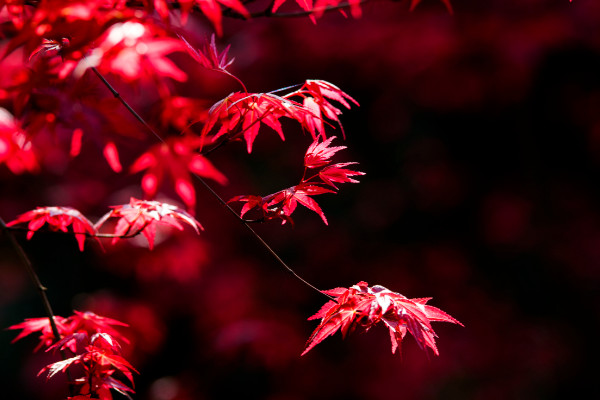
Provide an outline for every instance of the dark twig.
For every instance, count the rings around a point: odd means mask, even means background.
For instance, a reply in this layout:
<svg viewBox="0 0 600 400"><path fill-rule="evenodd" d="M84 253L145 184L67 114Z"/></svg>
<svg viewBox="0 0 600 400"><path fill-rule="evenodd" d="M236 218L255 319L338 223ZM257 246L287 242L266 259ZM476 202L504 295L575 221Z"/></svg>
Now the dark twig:
<svg viewBox="0 0 600 400"><path fill-rule="evenodd" d="M55 321L54 313L46 293L47 289L41 282L30 260L21 246L17 241L3 219L0 216L0 226L1 230L7 237L9 242L18 256L26 270L29 277L36 288L41 299L47 317L48 317L52 332L56 343L62 338ZM69 383L69 391L72 397L75 395L73 386L71 382L73 381L70 374L70 372L67 368L66 372ZM63 351L61 349L60 353L63 360L67 358Z"/></svg>

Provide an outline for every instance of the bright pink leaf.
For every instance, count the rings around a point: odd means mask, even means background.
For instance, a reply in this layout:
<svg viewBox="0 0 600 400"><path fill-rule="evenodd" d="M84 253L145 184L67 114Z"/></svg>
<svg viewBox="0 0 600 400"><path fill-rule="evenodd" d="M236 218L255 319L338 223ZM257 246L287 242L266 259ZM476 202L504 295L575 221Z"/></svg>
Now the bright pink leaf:
<svg viewBox="0 0 600 400"><path fill-rule="evenodd" d="M325 138L325 133L322 120L325 118L336 122L344 135L344 131L338 116L343 112L329 101L331 100L335 101L350 109L350 102L358 106L358 102L349 95L336 86L326 81L320 80L307 80L300 89L283 97L290 98L300 95L303 99L304 109L308 112L302 116L303 124L316 139L316 131Z"/></svg>
<svg viewBox="0 0 600 400"><path fill-rule="evenodd" d="M6 329L13 330L19 329L22 330L19 335L12 340L12 343L16 342L24 337L36 332L40 332L39 343L33 351L36 351L43 347L50 347L57 339L54 335L51 327L49 317L44 317L42 318L35 318L27 319L23 322L11 326ZM59 316L54 316L54 321L60 335L64 335L69 333L68 320Z"/></svg>
<svg viewBox="0 0 600 400"><path fill-rule="evenodd" d="M29 231L26 238L30 240L34 233L38 230L45 224L53 231L57 231L68 232L68 227L71 226L74 235L78 242L80 251L83 251L86 236L94 236L96 232L92 223L77 210L69 207L39 207L21 215L16 219L6 225L11 226L27 222Z"/></svg>
<svg viewBox="0 0 600 400"><path fill-rule="evenodd" d="M279 118L286 117L299 120L298 113L303 110L302 105L288 99L268 93L252 94L236 92L215 104L210 110L208 120L201 134L206 137L208 133L218 122L222 126L213 137L213 141L225 135L230 139L242 136L246 142L248 153L251 153L254 141L258 134L262 122L278 133L281 139L285 140Z"/></svg>
<svg viewBox="0 0 600 400"><path fill-rule="evenodd" d="M156 229L156 224L172 226L179 230L183 230L182 222L192 226L197 233L203 228L193 217L186 212L172 205L155 201L148 201L131 198L129 204L113 206L113 210L104 215L96 224L97 230L110 218L119 218L114 231L113 245L120 239L127 237L131 237L141 233L145 236L151 249L153 248Z"/></svg>
<svg viewBox="0 0 600 400"><path fill-rule="evenodd" d="M295 210L298 203L304 206L318 214L326 225L328 224L327 220L322 210L315 200L311 196L327 193L335 193L334 191L315 184L302 183L298 185L267 196L263 199L267 207L270 212L276 212L281 215L289 217ZM284 223L288 219L283 219Z"/></svg>
<svg viewBox="0 0 600 400"><path fill-rule="evenodd" d="M151 26L135 21L128 21L114 24L99 41L96 51L90 56L92 60L84 60L81 64L81 68L87 68L92 64L96 65L99 70L104 73L110 72L119 75L124 79L129 82L145 78L168 77L181 82L187 80L187 75L165 56L171 53L179 51L185 51L185 45L180 41L173 38L157 36Z"/></svg>
<svg viewBox="0 0 600 400"><path fill-rule="evenodd" d="M346 146L329 147L332 141L336 137L331 137L323 141L317 139L310 145L305 154L304 159L304 163L305 167L310 168L314 168L321 167L330 163L330 158L336 153L341 150L346 148Z"/></svg>
<svg viewBox="0 0 600 400"><path fill-rule="evenodd" d="M402 295L377 285L370 288L366 282L360 282L348 289L334 289L325 293L335 297L336 301L330 301L316 314L309 319L321 319L320 323L309 339L302 356L319 343L329 336L340 330L343 336L358 328L368 331L373 325L381 322L389 329L392 345L392 354L396 351L407 331L413 336L421 349L431 348L435 355L439 354L435 341L436 335L431 326L431 321L440 321L453 323L463 326L459 321L437 308L425 304L430 298L409 299Z"/></svg>
<svg viewBox="0 0 600 400"><path fill-rule="evenodd" d="M183 4L189 3L196 4L214 26L218 36L222 36L222 16L221 5L223 5L234 10L248 20L251 17L248 11L239 0L180 0L179 2Z"/></svg>
<svg viewBox="0 0 600 400"><path fill-rule="evenodd" d="M39 168L38 162L32 148L32 144L11 113L5 109L0 107L0 164L5 163L8 168L15 174L20 174L26 172L37 172Z"/></svg>
<svg viewBox="0 0 600 400"><path fill-rule="evenodd" d="M204 178L210 178L221 184L227 184L227 179L208 159L197 152L201 142L200 138L189 135L178 138L170 138L164 143L156 144L134 162L130 169L133 174L144 170L146 171L142 180L142 186L145 196L153 198L158 187L164 178L165 174L169 175L174 185L176 191L190 210L194 210L196 201L195 190L192 181L191 173L196 174Z"/></svg>
<svg viewBox="0 0 600 400"><path fill-rule="evenodd" d="M338 163L326 166L321 170L319 172L319 177L327 184L337 189L337 188L334 182L341 183L358 183L359 181L351 177L354 176L365 175L364 172L349 170L345 166L358 164L354 162L348 162L346 163Z"/></svg>
<svg viewBox="0 0 600 400"><path fill-rule="evenodd" d="M186 46L189 54L201 65L205 68L212 70L226 71L227 67L233 63L234 59L228 59L227 56L230 46L228 46L220 53L218 52L215 41L215 35L212 34L210 44L206 43L201 49L195 49L183 36L179 36L180 38Z"/></svg>

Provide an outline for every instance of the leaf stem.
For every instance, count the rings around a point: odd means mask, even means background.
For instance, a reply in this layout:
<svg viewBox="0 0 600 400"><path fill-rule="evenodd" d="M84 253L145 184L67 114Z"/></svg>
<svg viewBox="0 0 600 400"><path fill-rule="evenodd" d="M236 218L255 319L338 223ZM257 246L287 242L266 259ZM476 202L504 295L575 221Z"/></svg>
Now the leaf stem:
<svg viewBox="0 0 600 400"><path fill-rule="evenodd" d="M91 69L95 74L111 92L115 98L119 100L124 107L159 140L164 143L164 142L158 133L128 104L121 96L119 92L115 90L100 72L95 67L91 67Z"/></svg>

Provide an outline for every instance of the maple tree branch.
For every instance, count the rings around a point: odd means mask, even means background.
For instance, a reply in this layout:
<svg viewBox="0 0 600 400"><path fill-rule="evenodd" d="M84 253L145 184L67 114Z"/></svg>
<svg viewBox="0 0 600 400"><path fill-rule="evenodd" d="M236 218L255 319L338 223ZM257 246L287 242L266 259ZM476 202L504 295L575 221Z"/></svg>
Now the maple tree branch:
<svg viewBox="0 0 600 400"><path fill-rule="evenodd" d="M160 136L136 111L123 99L118 91L112 87L112 86L99 71L94 67L90 67L95 74L111 92L115 98L119 100L124 107L141 123L155 136L160 140L164 142Z"/></svg>
<svg viewBox="0 0 600 400"><path fill-rule="evenodd" d="M49 319L50 325L52 329L52 332L57 341L60 340L61 336L54 320L54 314L46 293L47 289L41 282L37 274L34 269L30 260L21 246L10 231L10 229L6 224L4 220L0 216L0 226L5 233L13 249L17 254L23 265L24 265L28 275L36 288L42 300L45 312Z"/></svg>
<svg viewBox="0 0 600 400"><path fill-rule="evenodd" d="M248 221L239 216L235 210L217 194L211 186L201 177L193 173L195 177L230 213L234 215L259 242L277 261L281 265L290 273L306 285L325 296L334 301L336 301L334 297L326 294L300 276L290 267L285 263L275 251L250 225Z"/></svg>
<svg viewBox="0 0 600 400"><path fill-rule="evenodd" d="M48 317L51 329L56 343L62 338L55 321L55 316L46 292L47 288L42 284L29 258L22 247L15 238L10 229L6 224L4 220L0 217L0 226L1 230L7 237L9 242L21 261L25 268L29 277L36 288L41 299L47 317ZM71 396L75 396L74 388L72 384L72 378L68 369L67 368L66 372L69 383L69 391ZM63 360L67 359L67 358L62 349L60 353Z"/></svg>
<svg viewBox="0 0 600 400"><path fill-rule="evenodd" d="M275 258L278 263L296 278L309 287L335 302L335 298L323 292L300 276L290 267L286 264L272 247L230 206L203 178L193 172L191 175L195 177L211 194L219 203L223 206L239 221L243 224L246 228L265 249ZM96 68L92 67L93 71L111 92L126 108L139 121L162 143L165 143L161 136L128 104Z"/></svg>

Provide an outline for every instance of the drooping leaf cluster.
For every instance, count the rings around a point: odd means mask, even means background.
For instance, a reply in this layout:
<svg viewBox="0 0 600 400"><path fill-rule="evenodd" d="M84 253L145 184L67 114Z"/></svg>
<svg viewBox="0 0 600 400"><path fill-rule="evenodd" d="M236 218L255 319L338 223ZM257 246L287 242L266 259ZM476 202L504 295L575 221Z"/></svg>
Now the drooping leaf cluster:
<svg viewBox="0 0 600 400"><path fill-rule="evenodd" d="M241 212L242 217L252 209L258 209L262 220L281 219L283 224L288 221L293 223L291 216L299 203L318 214L325 224L329 224L321 208L312 196L328 193L336 193L337 188L336 183L358 183L352 176L364 175L363 172L351 170L344 167L357 163L351 162L331 164L330 158L337 152L347 147L343 146L329 147L335 136L323 141L319 137L309 146L304 157L304 173L298 184L266 196L244 195L233 197L230 202L237 201L244 202Z"/></svg>
<svg viewBox="0 0 600 400"><path fill-rule="evenodd" d="M183 231L182 222L192 226L197 234L203 227L191 215L175 206L157 201L149 201L132 198L128 204L113 206L111 211L107 213L94 225L77 210L69 207L39 207L23 214L6 225L11 226L27 223L27 238L31 239L34 233L45 225L52 231L68 232L69 225L74 235L77 239L80 251L83 251L86 237L113 237L112 244L116 243L120 239L127 238L142 234L146 237L150 249L152 249L156 232L157 225L171 226ZM110 218L118 218L114 231L111 235L100 234L100 230Z"/></svg>
<svg viewBox="0 0 600 400"><path fill-rule="evenodd" d="M54 323L60 337L55 337L49 318L39 318L27 319L23 322L12 326L7 329L22 330L13 342L35 333L40 332L39 343L35 350L43 349L47 352L60 351L64 359L45 366L37 375L47 373L47 378L51 378L58 373L68 371L76 371L82 376L71 376L76 387L77 398L95 398L103 400L112 400L111 390L126 395L133 392L133 372L137 372L134 368L121 354L120 342L128 343L127 339L115 327L128 325L119 321L109 318L100 316L88 311L84 312L74 311L73 315L67 318L55 316ZM124 376L130 383L131 387L121 381L119 375ZM79 369L70 368L79 365Z"/></svg>

